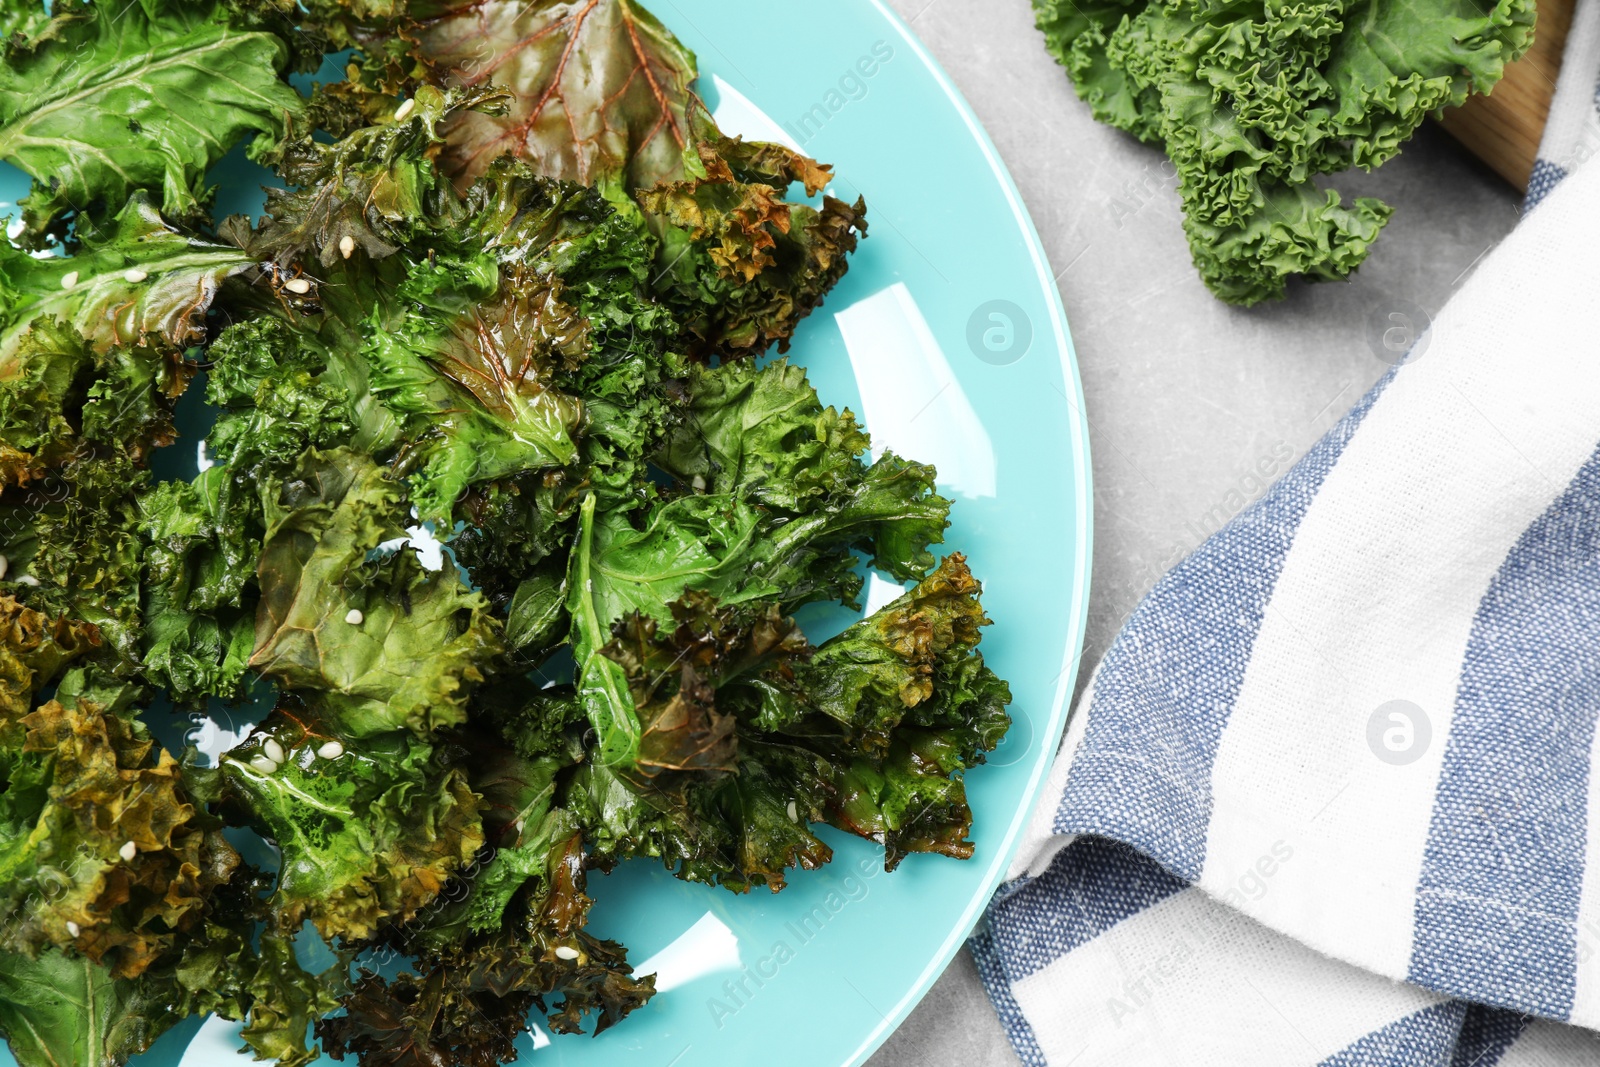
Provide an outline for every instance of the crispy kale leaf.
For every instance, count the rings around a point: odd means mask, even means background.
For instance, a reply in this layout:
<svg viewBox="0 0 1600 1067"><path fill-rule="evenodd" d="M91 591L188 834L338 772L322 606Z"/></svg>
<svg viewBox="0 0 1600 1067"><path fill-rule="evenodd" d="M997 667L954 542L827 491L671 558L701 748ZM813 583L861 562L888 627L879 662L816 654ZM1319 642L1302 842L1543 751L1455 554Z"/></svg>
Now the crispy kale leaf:
<svg viewBox="0 0 1600 1067"><path fill-rule="evenodd" d="M165 481L140 498L141 532L146 540L144 667L150 679L164 686L179 704L198 705L211 696L232 700L242 698L255 637L256 574L265 522L260 486L289 472L308 448L332 449L353 434L353 401L336 365L329 369L315 340L298 333L279 319L259 319L229 327L207 353L212 361L205 397L223 412L205 443L213 464L191 482Z"/></svg>
<svg viewBox="0 0 1600 1067"><path fill-rule="evenodd" d="M434 76L454 85L499 87L511 93L511 104L503 115L465 114L455 118L444 163L463 185L479 177L494 158L508 152L527 160L539 173L575 182L641 189L679 174L689 134L690 86L696 75L695 59L651 14L630 0L545 0L529 4L490 0L450 10L408 29Z"/></svg>
<svg viewBox="0 0 1600 1067"><path fill-rule="evenodd" d="M849 413L823 407L799 368L749 359L788 339L839 278L865 227L862 204L790 202L791 188L822 194L832 172L788 148L724 137L693 92L694 58L633 1L137 0L122 27L96 4L59 0L46 17L0 3L0 153L39 149L27 242L62 241L74 254L45 260L0 247L0 933L0 1026L26 1067L63 1062L118 1064L182 1017L209 1011L240 1022L250 1050L293 1067L315 1060L310 1024L329 1053L379 1067L504 1063L534 1008L559 1032L608 1028L653 995L653 978L634 978L622 947L588 932L587 871L652 856L684 878L746 891L831 857L811 825L825 821L884 843L889 867L913 851L966 855L970 819L960 775L1000 739L1008 693L978 656L979 589L957 554L934 568L948 513L927 466L879 455ZM274 711L214 764L171 758L141 725L151 685L186 709L277 689ZM263 218L203 226L205 168L251 134L250 156L280 177ZM818 648L789 616L807 602L856 600L864 562L917 589ZM174 440L173 404L193 381L216 412L193 480L152 484L151 454ZM318 86L304 104L278 77L333 46L353 48L346 83ZM254 829L279 853L275 873L246 865L219 831ZM74 61L83 127L62 141L55 74ZM335 960L315 974L295 948L308 922ZM125 171L108 172L101 140L134 135ZM137 126L113 132L105 117L133 99ZM570 651L574 684L549 683Z"/></svg>
<svg viewBox="0 0 1600 1067"><path fill-rule="evenodd" d="M114 218L98 228L81 227L78 251L70 257L35 258L0 242L0 374L15 361L20 344L38 322L56 320L70 325L99 353L117 346L167 348L180 352L206 339L205 317L223 281L254 266L252 258L240 250L189 236L166 222L142 193L131 197Z"/></svg>
<svg viewBox="0 0 1600 1067"><path fill-rule="evenodd" d="M783 197L791 182L802 182L808 195L821 191L832 171L780 145L744 142L723 136L702 111L695 117L696 151L685 157L685 177L638 193L638 204L662 242L657 289L684 321L683 343L693 352L734 358L761 352L774 342L785 352L798 322L813 310L847 270L847 258L867 230L865 201L851 205L826 195L820 208L787 202Z"/></svg>
<svg viewBox="0 0 1600 1067"><path fill-rule="evenodd" d="M1342 279L1363 262L1392 209L1368 197L1344 204L1336 191L1319 189L1312 179L1356 166L1371 169L1395 155L1428 114L1460 103L1472 92L1488 92L1531 41L1534 13L1532 0L1503 0L1487 5L1451 0L1385 4L1370 0L1331 0L1299 6L1094 2L1033 0L1037 26L1097 118L1164 147L1176 167L1192 255L1203 280L1221 299L1244 305L1282 296L1287 278Z"/></svg>
<svg viewBox="0 0 1600 1067"><path fill-rule="evenodd" d="M407 118L396 119L394 97L368 89L359 81L363 67L354 61L348 68L357 81L318 86L313 94L306 123L259 156L291 184L287 189L267 189L266 222L246 243L254 254L284 263L309 252L325 268L360 251L373 258L389 257L418 236L440 228L438 215L463 215L434 161L444 137L440 127L468 109L492 108L499 100L497 93L419 87ZM331 142L314 136L319 129L337 132L340 139Z"/></svg>
<svg viewBox="0 0 1600 1067"><path fill-rule="evenodd" d="M91 960L52 949L33 958L21 953L0 950L0 1036L4 1036L20 1067L59 1067L64 1064L100 1065L124 1063L130 1056L143 1051L159 1036L183 1017L172 1001L170 986L147 977L121 980Z"/></svg>
<svg viewBox="0 0 1600 1067"><path fill-rule="evenodd" d="M190 802L177 762L151 740L123 703L130 696L118 692L118 704L102 705L106 691L83 692L84 674L77 670L62 682L60 694L20 719L0 723L0 733L19 741L0 749L6 787L0 795L0 886L0 924L6 948L31 955L52 947L79 951L120 978L138 977L173 946L176 935L194 929L212 888L227 881L239 859L213 822Z"/></svg>
<svg viewBox="0 0 1600 1067"><path fill-rule="evenodd" d="M181 353L206 337L204 317L225 278L249 268L250 260L237 250L198 240L168 226L141 195L133 197L116 219L98 228L85 226L78 254L68 258L35 258L0 245L0 250L0 468L0 549L8 563L4 574L28 601L96 623L131 671L137 655L140 625L139 569L142 556L134 495L147 483L146 461L152 449L173 441L172 402L194 372Z"/></svg>
<svg viewBox="0 0 1600 1067"><path fill-rule="evenodd" d="M581 815L601 863L641 854L659 858L684 879L719 883L740 892L758 884L782 889L787 868L825 863L832 853L806 828L809 821L823 821L885 845L887 869L914 851L968 857L971 816L959 774L998 744L1007 726L1008 688L986 667L976 648L985 618L977 600L980 590L959 554L952 554L930 577L892 604L814 649L771 604L720 605L705 593L692 593L671 605L671 630L639 613L619 622L599 655L617 666L628 708L643 728L635 766L587 762L570 775L560 802Z"/></svg>
<svg viewBox="0 0 1600 1067"><path fill-rule="evenodd" d="M308 451L293 472L262 486L266 531L258 567L260 594L251 667L290 691L305 691L321 717L343 737L364 738L407 727L419 734L464 720L467 695L500 651L500 625L489 616L485 600L462 585L454 568L424 571L414 552L399 549L407 536L401 487L369 459L343 448L328 452Z"/></svg>
<svg viewBox="0 0 1600 1067"><path fill-rule="evenodd" d="M432 902L452 875L470 862L483 842L479 801L461 772L436 760L434 746L404 731L363 738L346 749L331 725L311 718L301 720L286 710L263 724L249 742L223 756L226 794L244 816L277 846L283 857L281 873L270 904L274 925L291 934L308 918L326 939L367 940L385 924L408 922Z"/></svg>
<svg viewBox="0 0 1600 1067"><path fill-rule="evenodd" d="M404 418L410 435L421 440L411 492L422 518L447 522L467 486L541 468L566 466L578 456L574 437L583 413L580 401L553 388L554 368L560 361L578 361L586 352L586 323L566 299L560 282L517 267L502 272L492 257L484 254L457 264L440 259L417 265L400 290L400 299L412 308L394 331L375 332L369 349L373 392L393 411Z"/></svg>
<svg viewBox="0 0 1600 1067"><path fill-rule="evenodd" d="M820 209L784 200L791 183L801 182L809 196L823 189L831 170L778 144L750 144L724 136L692 90L696 60L664 27L632 0L544 0L529 4L489 1L456 6L419 2L403 13L386 3L366 5L339 18L346 34L383 59L381 81L396 92L415 91L419 112L438 95L417 80L457 91L498 92L505 106L462 108L444 121L442 163L463 192L506 154L524 161L540 175L594 186L631 217L643 217L659 242L651 286L681 321L677 347L699 357L757 355L773 342L786 349L798 321L815 308L847 269L847 257L866 230L865 206L825 197Z"/></svg>
<svg viewBox="0 0 1600 1067"><path fill-rule="evenodd" d="M187 370L162 355L141 347L96 352L74 329L53 318L37 319L22 338L0 383L0 552L7 562L0 575L14 595L57 615L69 615L93 622L121 658L124 674L135 667L140 627L139 571L142 548L138 538L135 494L146 484L145 458L151 448L173 439L168 393L185 381Z"/></svg>
<svg viewBox="0 0 1600 1067"><path fill-rule="evenodd" d="M935 562L929 546L942 540L950 503L933 493L933 470L886 453L870 465L863 460L870 443L850 413L822 407L802 370L777 359L763 367L729 362L715 369L696 368L683 388L689 399L688 416L654 457L658 466L695 490L662 500L635 527L603 514L596 518L591 553L597 614L609 621L637 609L663 622L671 616L665 605L689 588L706 590L725 602L776 597L787 611L816 599L852 600L861 587L851 550L866 551L875 565L901 580L920 578Z"/></svg>
<svg viewBox="0 0 1600 1067"><path fill-rule="evenodd" d="M850 415L822 408L802 372L779 360L763 368L734 363L694 372L687 383L690 416L654 457L662 469L700 489L663 499L637 520L618 510L599 511L593 498L583 501L567 585L580 702L597 732L603 762L625 769L639 765L644 728L614 660L601 653L610 625L636 612L663 625L673 619L670 604L692 589L729 605L773 600L784 612L817 599L852 600L861 586L854 550L871 552L874 563L902 580L921 577L934 561L928 546L942 538L949 503L932 492L932 469L886 454L869 466L860 458L869 443Z"/></svg>
<svg viewBox="0 0 1600 1067"><path fill-rule="evenodd" d="M608 1028L653 995L654 978L633 979L620 945L593 937L582 929L588 912L583 834L569 813L551 806L555 773L569 762L555 757L533 760L478 750L473 753L474 788L484 796L487 831L495 849L486 861L474 865L436 907L410 925L387 932L382 948L421 956L417 969L386 979L368 971L345 1000L346 1015L321 1021L317 1031L332 1054L359 1053L364 1064L425 1065L444 1063L489 1066L514 1058L513 1040L525 1029L528 1011L538 1008L558 1032L579 1032L588 1013L596 1016L595 1033Z"/></svg>
<svg viewBox="0 0 1600 1067"><path fill-rule="evenodd" d="M977 599L981 590L958 552L919 585L884 609L824 643L810 660L763 677L761 706L754 717L765 733L761 741L775 745L774 763L802 776L796 784L821 783L821 792L811 795L831 824L885 844L888 870L911 852L936 852L960 858L971 856L972 845L965 840L971 820L961 779L951 775L979 762L999 743L1008 725L1009 688L987 668L976 648L987 620Z"/></svg>
<svg viewBox="0 0 1600 1067"><path fill-rule="evenodd" d="M28 236L38 238L55 227L64 212L90 213L119 209L133 191L144 189L158 195L164 212L173 217L194 217L209 195L203 184L205 171L244 136L257 131L275 137L301 106L300 96L277 76L289 62L286 46L278 37L239 24L225 3L164 0L116 5L60 0L55 23L33 33L28 50L14 51L0 68L0 157L31 175L37 183L24 205Z"/></svg>

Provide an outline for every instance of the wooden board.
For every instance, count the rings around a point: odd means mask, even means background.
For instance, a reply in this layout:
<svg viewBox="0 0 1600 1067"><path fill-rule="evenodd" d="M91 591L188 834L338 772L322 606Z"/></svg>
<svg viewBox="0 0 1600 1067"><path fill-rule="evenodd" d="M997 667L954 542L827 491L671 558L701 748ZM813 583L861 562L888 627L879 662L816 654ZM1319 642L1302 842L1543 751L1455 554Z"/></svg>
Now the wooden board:
<svg viewBox="0 0 1600 1067"><path fill-rule="evenodd" d="M1526 191L1560 69L1562 53L1573 12L1574 0L1538 0L1534 41L1526 55L1507 67L1504 77L1488 96L1473 96L1460 108L1447 110L1440 118L1441 125L1466 147L1519 189Z"/></svg>

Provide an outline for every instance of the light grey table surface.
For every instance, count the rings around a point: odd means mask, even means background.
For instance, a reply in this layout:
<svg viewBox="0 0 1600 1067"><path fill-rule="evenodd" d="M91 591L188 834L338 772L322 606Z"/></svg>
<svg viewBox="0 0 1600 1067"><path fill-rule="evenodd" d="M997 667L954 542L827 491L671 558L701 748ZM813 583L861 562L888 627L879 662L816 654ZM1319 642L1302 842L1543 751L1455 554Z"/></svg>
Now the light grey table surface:
<svg viewBox="0 0 1600 1067"><path fill-rule="evenodd" d="M1520 196L1431 124L1398 157L1373 174L1351 174L1332 183L1347 195L1375 195L1393 206L1396 213L1368 261L1348 284L1294 285L1285 301L1246 310L1223 306L1204 289L1189 262L1173 181L1163 177L1162 156L1118 131L1095 124L1034 30L1028 0L888 0L949 72L988 130L1021 190L1057 275L1078 357L1090 427L1094 484L1094 568L1081 682L1153 582L1214 528L1263 491L1256 465L1288 450L1298 459L1388 367L1374 352L1372 321L1414 307L1435 314L1480 258L1517 223ZM981 987L970 955L963 949L929 994L869 1062L872 1067L1014 1067L1017 1062Z"/></svg>

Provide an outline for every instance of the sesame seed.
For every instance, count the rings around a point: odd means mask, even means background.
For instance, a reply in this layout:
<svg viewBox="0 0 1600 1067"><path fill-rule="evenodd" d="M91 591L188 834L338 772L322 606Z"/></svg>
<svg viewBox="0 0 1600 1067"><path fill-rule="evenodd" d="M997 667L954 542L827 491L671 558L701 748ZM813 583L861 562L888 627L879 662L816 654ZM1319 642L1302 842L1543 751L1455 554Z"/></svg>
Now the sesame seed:
<svg viewBox="0 0 1600 1067"><path fill-rule="evenodd" d="M64 275L61 279L61 287L64 289L71 289L76 285L79 279L79 271L73 270Z"/></svg>
<svg viewBox="0 0 1600 1067"><path fill-rule="evenodd" d="M279 768L277 763L263 755L258 755L249 760L249 765L262 774L267 775L274 774Z"/></svg>
<svg viewBox="0 0 1600 1067"><path fill-rule="evenodd" d="M339 741L329 741L321 745L317 750L317 755L324 759L332 760L340 758L344 753L344 747Z"/></svg>
<svg viewBox="0 0 1600 1067"><path fill-rule="evenodd" d="M36 576L25 574L17 577L16 581L20 584L32 587L38 587L42 584Z"/></svg>
<svg viewBox="0 0 1600 1067"><path fill-rule="evenodd" d="M145 281L148 277L148 273L142 269L132 268L123 273L125 281L132 284L136 284Z"/></svg>
<svg viewBox="0 0 1600 1067"><path fill-rule="evenodd" d="M281 764L284 760L285 755L282 747L275 739L269 738L263 742L263 753L268 759L277 764Z"/></svg>
<svg viewBox="0 0 1600 1067"><path fill-rule="evenodd" d="M799 821L796 803L792 799L787 803L787 815L791 822L797 822Z"/></svg>
<svg viewBox="0 0 1600 1067"><path fill-rule="evenodd" d="M355 249L355 241L353 237L347 234L341 238L338 245L342 258L349 259L352 255Z"/></svg>
<svg viewBox="0 0 1600 1067"><path fill-rule="evenodd" d="M696 474L692 480L692 485L695 491L703 491L707 488L707 483L702 475Z"/></svg>
<svg viewBox="0 0 1600 1067"><path fill-rule="evenodd" d="M0 579L4 578L9 568L9 561L6 556L0 554Z"/></svg>
<svg viewBox="0 0 1600 1067"><path fill-rule="evenodd" d="M554 953L559 959L570 961L578 959L579 953L577 950L569 946L562 945L555 948Z"/></svg>
<svg viewBox="0 0 1600 1067"><path fill-rule="evenodd" d="M411 115L415 107L415 103L414 99L407 99L395 110L394 117L396 121L404 121Z"/></svg>
<svg viewBox="0 0 1600 1067"><path fill-rule="evenodd" d="M68 920L66 924L67 931L71 937L76 938L80 936L81 930L80 926L76 922Z"/></svg>
<svg viewBox="0 0 1600 1067"><path fill-rule="evenodd" d="M135 842L130 840L124 843L119 850L119 854L124 861L131 862L136 858L138 850Z"/></svg>
<svg viewBox="0 0 1600 1067"><path fill-rule="evenodd" d="M348 624L358 626L364 622L364 614L358 609L352 608L346 613L345 620Z"/></svg>
<svg viewBox="0 0 1600 1067"><path fill-rule="evenodd" d="M303 295L309 293L311 288L311 284L309 280L302 278L294 278L284 283L284 289L292 293L299 295Z"/></svg>

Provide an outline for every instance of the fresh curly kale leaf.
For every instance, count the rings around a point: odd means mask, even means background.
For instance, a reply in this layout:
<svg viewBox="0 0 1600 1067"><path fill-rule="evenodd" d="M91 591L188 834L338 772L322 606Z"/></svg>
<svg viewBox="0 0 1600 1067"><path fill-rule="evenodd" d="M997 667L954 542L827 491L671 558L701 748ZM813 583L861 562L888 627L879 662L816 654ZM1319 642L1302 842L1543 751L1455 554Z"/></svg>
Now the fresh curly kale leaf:
<svg viewBox="0 0 1600 1067"><path fill-rule="evenodd" d="M405 545L407 510L399 484L368 458L343 448L326 452L308 451L293 471L262 486L266 531L258 566L260 601L256 616L256 644L249 666L286 689L304 691L322 718L343 737L365 738L402 728L424 733L463 721L467 696L501 651L500 624L489 616L486 600L464 587L453 567L427 572Z"/></svg>
<svg viewBox="0 0 1600 1067"><path fill-rule="evenodd" d="M63 0L54 7L70 21L57 21L31 48L0 65L0 156L35 178L34 192L23 202L28 235L36 239L52 229L64 212L115 211L138 189L158 194L163 212L174 217L194 217L208 198L203 175L236 143L253 132L275 137L302 106L301 97L278 76L288 63L287 47L277 36L238 24L226 4L165 0L115 5Z"/></svg>
<svg viewBox="0 0 1600 1067"><path fill-rule="evenodd" d="M1417 0L1389 5L1372 0L1325 0L1296 6L1220 6L1192 0L1169 4L1033 0L1037 26L1097 118L1163 147L1175 165L1192 255L1203 280L1221 299L1244 305L1283 296L1287 278L1342 279L1361 264L1391 212L1379 201L1361 197L1346 205L1336 191L1318 189L1313 178L1357 166L1371 169L1394 155L1428 115L1491 88L1531 41L1534 17L1532 0L1500 0L1487 6L1461 0Z"/></svg>
<svg viewBox="0 0 1600 1067"><path fill-rule="evenodd" d="M404 731L356 739L315 718L303 721L285 711L262 725L247 743L223 756L227 798L283 853L281 875L269 904L276 929L292 934L309 918L325 939L365 940L385 925L408 922L432 902L454 874L470 863L484 841L479 802L462 772L435 759L435 746Z"/></svg>

